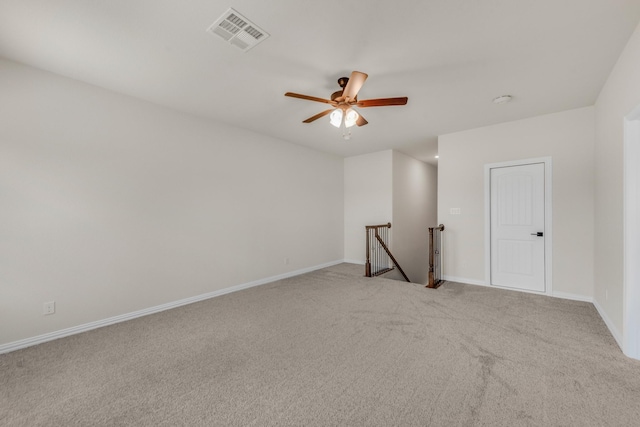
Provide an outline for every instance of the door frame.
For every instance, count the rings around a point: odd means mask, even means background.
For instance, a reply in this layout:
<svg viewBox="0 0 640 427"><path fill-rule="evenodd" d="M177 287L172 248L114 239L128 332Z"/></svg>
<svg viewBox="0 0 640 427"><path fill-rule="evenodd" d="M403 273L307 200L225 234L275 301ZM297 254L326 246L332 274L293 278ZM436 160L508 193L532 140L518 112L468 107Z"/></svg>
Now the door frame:
<svg viewBox="0 0 640 427"><path fill-rule="evenodd" d="M637 163L640 159L640 104L624 118L623 177L623 332L623 351L628 357L640 359L640 309L637 305L637 301L640 301L640 266L637 261L640 257L640 198L637 193L640 189L640 174L637 170Z"/></svg>
<svg viewBox="0 0 640 427"><path fill-rule="evenodd" d="M502 287L491 284L491 169L542 163L545 165L544 183L545 197L545 228L544 232L545 238L545 263L545 292L532 291L509 288L508 289L531 293L547 295L552 296L552 157L541 157L539 158L534 158L487 164L484 165L484 191L485 213L484 230L485 240L484 244L485 258L485 282L487 286L500 288Z"/></svg>

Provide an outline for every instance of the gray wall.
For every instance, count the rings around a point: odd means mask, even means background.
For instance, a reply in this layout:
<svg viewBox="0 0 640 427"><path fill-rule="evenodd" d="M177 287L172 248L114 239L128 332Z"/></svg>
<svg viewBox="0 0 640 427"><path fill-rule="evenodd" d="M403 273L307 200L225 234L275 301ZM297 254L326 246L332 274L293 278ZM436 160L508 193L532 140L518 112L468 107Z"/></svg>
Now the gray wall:
<svg viewBox="0 0 640 427"><path fill-rule="evenodd" d="M553 226L552 247L553 295L585 300L593 298L594 226L594 107L588 107L446 135L439 137L438 198L438 220L445 224L444 274L450 279L468 283L485 284L485 209L484 164L551 156L553 165L552 188L552 222ZM461 215L450 215L450 208L461 208Z"/></svg>
<svg viewBox="0 0 640 427"><path fill-rule="evenodd" d="M596 146L595 165L596 181L595 196L596 200L595 223L596 228L595 285L594 299L609 326L620 341L623 330L623 315L624 297L623 274L623 171L624 117L640 104L640 24L631 38L604 86L596 103Z"/></svg>
<svg viewBox="0 0 640 427"><path fill-rule="evenodd" d="M398 152L394 150L393 155L393 252L404 271L412 282L424 284L428 283L428 228L437 226L437 168Z"/></svg>
<svg viewBox="0 0 640 427"><path fill-rule="evenodd" d="M0 345L104 319L262 279L343 259L343 159L215 122L203 120L99 88L0 59L0 265ZM56 300L56 315L42 316L42 302Z"/></svg>

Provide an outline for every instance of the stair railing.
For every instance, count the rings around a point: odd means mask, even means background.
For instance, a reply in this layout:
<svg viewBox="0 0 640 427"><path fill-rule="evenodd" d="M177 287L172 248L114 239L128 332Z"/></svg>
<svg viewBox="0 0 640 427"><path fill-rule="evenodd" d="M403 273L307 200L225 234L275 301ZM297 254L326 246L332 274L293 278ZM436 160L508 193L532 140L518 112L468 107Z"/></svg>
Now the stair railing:
<svg viewBox="0 0 640 427"><path fill-rule="evenodd" d="M391 223L377 225L365 226L366 232L366 253L365 276L368 277L378 276L393 270L395 266L402 275L404 279L408 282L410 281L388 248L388 240L389 234L388 232L391 227Z"/></svg>
<svg viewBox="0 0 640 427"><path fill-rule="evenodd" d="M444 281L442 278L442 260L441 256L442 252L442 233L446 227L442 223L437 227L429 227L429 268L427 288L438 288Z"/></svg>

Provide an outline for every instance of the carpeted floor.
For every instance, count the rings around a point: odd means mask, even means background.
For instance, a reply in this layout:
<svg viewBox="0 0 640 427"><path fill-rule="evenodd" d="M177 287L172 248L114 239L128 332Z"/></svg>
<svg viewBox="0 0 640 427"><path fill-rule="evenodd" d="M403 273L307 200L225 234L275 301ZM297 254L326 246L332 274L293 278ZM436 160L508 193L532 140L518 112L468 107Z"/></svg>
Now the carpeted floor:
<svg viewBox="0 0 640 427"><path fill-rule="evenodd" d="M0 426L113 426L117 425L154 426L626 426L640 425L640 362L625 358L591 304L447 282L438 291L389 279L362 277L362 266L340 265L0 356Z"/></svg>

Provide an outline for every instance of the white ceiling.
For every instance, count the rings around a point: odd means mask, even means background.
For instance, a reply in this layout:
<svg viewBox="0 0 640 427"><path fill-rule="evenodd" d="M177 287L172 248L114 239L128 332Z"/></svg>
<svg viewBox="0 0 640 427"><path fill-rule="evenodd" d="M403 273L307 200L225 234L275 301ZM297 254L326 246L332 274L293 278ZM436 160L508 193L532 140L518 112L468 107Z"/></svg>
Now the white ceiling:
<svg viewBox="0 0 640 427"><path fill-rule="evenodd" d="M0 0L0 56L196 115L210 118L323 151L348 156L393 148L430 163L437 150L437 135L543 114L592 105L623 48L640 19L640 0L408 0L391 2L379 0L223 0ZM306 125L301 121L327 108L324 104L284 97L286 90L326 98L338 88L336 80L356 69L370 74L359 94L360 99L409 96L408 105L361 109L369 124L354 130L351 141L343 141L340 130L329 125L328 117ZM227 8L232 7L272 35L267 40L245 53L205 31ZM503 93L514 95L511 103L497 106L490 101Z"/></svg>

